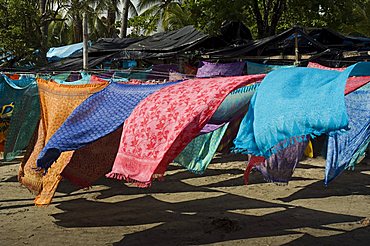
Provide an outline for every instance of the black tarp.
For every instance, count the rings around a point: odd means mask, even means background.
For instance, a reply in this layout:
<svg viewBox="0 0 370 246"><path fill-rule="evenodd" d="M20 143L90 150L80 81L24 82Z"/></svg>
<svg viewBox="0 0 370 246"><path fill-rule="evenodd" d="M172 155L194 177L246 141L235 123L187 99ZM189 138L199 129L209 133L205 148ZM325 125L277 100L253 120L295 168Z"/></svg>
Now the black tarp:
<svg viewBox="0 0 370 246"><path fill-rule="evenodd" d="M142 38L101 38L89 48L88 53L88 67L93 68L99 65L105 61L117 56L121 50L132 44L144 39ZM60 61L51 63L46 67L40 70L45 71L76 71L82 69L83 63L82 53L78 53Z"/></svg>
<svg viewBox="0 0 370 246"><path fill-rule="evenodd" d="M174 31L158 33L152 36L140 39L128 38L124 39L114 38L106 38L98 40L96 43L89 48L89 68L93 67L107 59L115 58L116 59L141 59L172 58L180 53L195 49L200 50L211 48L218 48L227 44L220 39L212 37L197 30L192 26L187 26L185 27ZM52 70L52 69L60 71L71 70L77 70L82 69L82 54L76 55L58 62L51 63L48 67L42 70Z"/></svg>
<svg viewBox="0 0 370 246"><path fill-rule="evenodd" d="M101 39L92 46L89 50L89 68L94 67L109 59L119 60L128 59L155 60L156 59L171 59L185 54L193 57L201 55L206 59L232 59L248 57L259 57L287 55L295 55L295 37L297 37L299 50L299 54L308 54L312 56L320 56L324 53L328 59L336 59L340 58L340 52L347 50L364 50L369 49L370 39L361 37L348 37L324 28L307 30L301 27L294 27L277 35L257 40L248 40L250 36L249 30L240 23L232 22L221 30L221 35L216 37L212 37L197 30L192 26L187 26L178 30L167 32L157 33L152 36L139 39L129 38L125 39L113 38L107 38ZM80 54L51 64L45 69L62 71L69 70L78 70L82 69L82 55Z"/></svg>
<svg viewBox="0 0 370 246"><path fill-rule="evenodd" d="M83 66L83 61L82 57L72 57L56 62L51 63L46 67L39 70L41 71L77 71L82 70ZM116 55L117 55L117 52L112 54L113 53L93 57L91 56L88 57L88 66L90 69L95 67L101 64L105 61L111 59Z"/></svg>
<svg viewBox="0 0 370 246"><path fill-rule="evenodd" d="M128 46L125 50L131 51L135 51L156 52L163 53L181 51L190 49L194 46L207 39L209 36L197 30L192 26L186 26L186 27L173 31L157 33L140 41Z"/></svg>
<svg viewBox="0 0 370 246"><path fill-rule="evenodd" d="M128 46L143 40L145 38L99 38L89 49L89 51L92 52L112 51L117 52L115 51L120 51Z"/></svg>
<svg viewBox="0 0 370 246"><path fill-rule="evenodd" d="M359 50L357 51L364 50L370 50L370 38L366 37L362 37L346 36L328 28L307 28L308 35L317 41L329 47L330 48L334 48L342 50L352 50L350 51Z"/></svg>
<svg viewBox="0 0 370 246"><path fill-rule="evenodd" d="M245 56L265 56L282 55L280 54L289 55L295 55L295 35L297 35L299 50L300 54L314 53L318 53L324 51L328 47L318 42L308 35L299 27L295 27L276 35L272 36L261 39L251 41L246 44L234 47L229 47L214 51L209 52L205 54L207 57L216 59L227 58L241 58Z"/></svg>

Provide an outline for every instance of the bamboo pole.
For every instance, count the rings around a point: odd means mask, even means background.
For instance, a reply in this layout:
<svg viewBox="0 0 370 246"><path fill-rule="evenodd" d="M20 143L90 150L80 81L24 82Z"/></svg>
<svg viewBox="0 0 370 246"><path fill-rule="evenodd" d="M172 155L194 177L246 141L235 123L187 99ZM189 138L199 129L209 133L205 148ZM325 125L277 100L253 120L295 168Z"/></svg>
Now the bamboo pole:
<svg viewBox="0 0 370 246"><path fill-rule="evenodd" d="M87 15L85 11L83 14L83 70L88 70L88 35L88 26Z"/></svg>

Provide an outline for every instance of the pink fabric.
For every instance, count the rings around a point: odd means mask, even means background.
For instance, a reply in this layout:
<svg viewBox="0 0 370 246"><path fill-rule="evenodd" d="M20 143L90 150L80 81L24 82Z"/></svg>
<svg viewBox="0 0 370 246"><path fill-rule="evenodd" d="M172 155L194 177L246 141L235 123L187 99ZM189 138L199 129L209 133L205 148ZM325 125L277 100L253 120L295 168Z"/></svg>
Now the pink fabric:
<svg viewBox="0 0 370 246"><path fill-rule="evenodd" d="M124 179L134 182L139 186L146 187L150 185L152 178L161 177L164 173L168 165L199 133L224 99L230 92L242 86L262 80L265 75L248 75L250 76L216 78L208 79L198 79L188 80L175 85L164 88L152 94L140 103L125 122L120 145L116 159L111 173L107 174L107 177L120 179Z"/></svg>
<svg viewBox="0 0 370 246"><path fill-rule="evenodd" d="M252 170L255 166L263 164L266 160L264 157L260 156L251 156L251 157L244 173L244 183L247 185L249 181L249 175Z"/></svg>
<svg viewBox="0 0 370 246"><path fill-rule="evenodd" d="M370 76L361 76L357 77L352 77L348 78L346 83L345 92L346 95L356 90L366 84L370 82Z"/></svg>
<svg viewBox="0 0 370 246"><path fill-rule="evenodd" d="M348 78L346 85L345 92L345 94L348 94L352 92L362 86L366 84L370 81L370 76L362 76L358 77L352 77ZM340 68L333 68L324 66L317 63L309 62L307 67L312 68L316 68L320 69L329 70L343 71L347 68L346 67Z"/></svg>
<svg viewBox="0 0 370 246"><path fill-rule="evenodd" d="M107 83L109 80L104 79L99 77L95 75L91 75L90 80L90 84L96 84Z"/></svg>
<svg viewBox="0 0 370 246"><path fill-rule="evenodd" d="M311 62L309 62L307 67L311 68L315 68L327 70L331 70L342 71L346 69L346 67L341 68L337 68L327 67L317 63Z"/></svg>

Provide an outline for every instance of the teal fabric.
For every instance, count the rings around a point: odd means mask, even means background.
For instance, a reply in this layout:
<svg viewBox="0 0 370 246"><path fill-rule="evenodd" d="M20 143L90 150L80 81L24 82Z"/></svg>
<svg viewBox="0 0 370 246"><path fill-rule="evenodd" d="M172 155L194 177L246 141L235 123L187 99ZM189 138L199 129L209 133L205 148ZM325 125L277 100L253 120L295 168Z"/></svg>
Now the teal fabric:
<svg viewBox="0 0 370 246"><path fill-rule="evenodd" d="M4 158L6 161L10 161L14 159L18 156L25 150L29 143L37 126L38 122L40 118L40 105L37 84L32 84L25 92L20 102L14 109L7 135L4 152Z"/></svg>
<svg viewBox="0 0 370 246"><path fill-rule="evenodd" d="M310 135L312 137L337 130L346 129L348 125L348 119L344 97L344 93L346 81L349 76L362 76L370 74L370 63L362 62L351 66L342 72L316 69L310 68L296 68L273 71L265 77L251 101L248 112L242 122L237 136L234 141L235 147L234 151L259 156L263 156L267 158L293 144L302 140L301 136Z"/></svg>
<svg viewBox="0 0 370 246"><path fill-rule="evenodd" d="M35 78L31 76L21 76L19 80L13 80L2 74L0 76L0 146L2 150L7 137L7 133L9 128L11 119L15 108L17 107L23 96L27 88L28 88L33 84L35 84Z"/></svg>
<svg viewBox="0 0 370 246"><path fill-rule="evenodd" d="M87 73L82 72L81 74L82 78L79 80L74 81L70 82L62 79L57 78L59 77L53 76L52 78L54 81L60 84L73 85L78 85L89 84L90 82L91 75L90 75ZM63 76L62 74L61 77Z"/></svg>
<svg viewBox="0 0 370 246"><path fill-rule="evenodd" d="M152 70L152 68L148 68L144 70L140 70L138 69L133 71L129 70L124 71L116 72L115 73L113 76L115 80L124 79L132 79L143 80L147 80L149 75Z"/></svg>
<svg viewBox="0 0 370 246"><path fill-rule="evenodd" d="M247 111L245 110L249 103L254 93L257 89L260 83L255 83L250 85L245 86L233 91L227 96L218 108L210 120L210 123L217 124L221 123L228 122L234 117L235 117Z"/></svg>
<svg viewBox="0 0 370 246"><path fill-rule="evenodd" d="M59 81L63 82L67 81L67 80L71 73L67 72L69 73L63 73L52 76L51 77L51 79L59 83ZM50 79L50 78L46 78L49 79Z"/></svg>
<svg viewBox="0 0 370 246"><path fill-rule="evenodd" d="M296 66L292 65L274 65L262 64L246 61L247 69L247 73L248 75L257 74L266 74L272 71L280 69L293 68Z"/></svg>
<svg viewBox="0 0 370 246"><path fill-rule="evenodd" d="M230 123L226 123L225 125L212 132L198 136L190 142L182 152L175 158L174 162L179 164L186 168L190 171L194 173L201 174L205 171L212 159L223 137L229 124Z"/></svg>
<svg viewBox="0 0 370 246"><path fill-rule="evenodd" d="M370 137L368 140L363 143L355 153L352 158L348 166L348 169L354 169L355 165L364 157L366 151L369 146L370 142Z"/></svg>

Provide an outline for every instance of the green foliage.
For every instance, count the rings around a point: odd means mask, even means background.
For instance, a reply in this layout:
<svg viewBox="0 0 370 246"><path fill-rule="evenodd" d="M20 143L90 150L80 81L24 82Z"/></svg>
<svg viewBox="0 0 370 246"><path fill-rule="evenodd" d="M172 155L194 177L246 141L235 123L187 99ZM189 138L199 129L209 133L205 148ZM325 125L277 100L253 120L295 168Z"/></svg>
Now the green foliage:
<svg viewBox="0 0 370 246"><path fill-rule="evenodd" d="M40 47L41 37L39 28L40 24L40 19L38 15L37 2L36 0L0 0L0 47L5 53L14 55L17 59L12 61L13 63L25 59L32 61L37 62L37 57L33 53ZM7 66L8 64L3 64Z"/></svg>
<svg viewBox="0 0 370 246"><path fill-rule="evenodd" d="M341 26L346 25L352 25L355 21L354 13L356 4L364 1L358 0L312 0L308 1L296 0L184 0L181 6L184 13L188 14L189 21L184 24L191 23L199 29L211 34L217 34L224 21L240 21L250 28L255 37L263 37L271 35L296 25L311 27L330 27L337 30L341 30ZM281 13L276 10L275 5L278 6L282 4ZM260 20L256 17L260 14ZM258 6L258 8L253 8L253 6Z"/></svg>
<svg viewBox="0 0 370 246"><path fill-rule="evenodd" d="M67 44L73 43L72 28L67 22L63 21L53 21L49 24L48 33L48 46L50 47L61 46ZM62 18L62 16L59 17Z"/></svg>
<svg viewBox="0 0 370 246"><path fill-rule="evenodd" d="M353 19L355 20L351 23L342 23L340 29L345 33L358 36L366 36L370 37L370 0L365 0L354 4L353 15Z"/></svg>
<svg viewBox="0 0 370 246"><path fill-rule="evenodd" d="M157 25L159 16L142 15L138 15L138 16L133 17L128 20L128 25L131 29L131 34L128 36L133 37L137 37L146 36L157 31Z"/></svg>
<svg viewBox="0 0 370 246"><path fill-rule="evenodd" d="M171 22L174 18L173 17L178 13L180 13L180 16L176 16L175 19L179 20L183 16L183 12L180 6L182 1L178 0L139 0L138 9L144 11L141 15L146 17L146 18L150 19L150 22L155 22L159 30L163 28L163 30L167 31L180 26L178 25L181 21L177 23ZM188 21L185 22L179 27L182 27L188 23Z"/></svg>
<svg viewBox="0 0 370 246"><path fill-rule="evenodd" d="M185 8L188 13L191 13L191 17L189 18L193 20L193 25L199 29L211 34L217 34L222 26L223 22L228 21L240 21L245 23L248 22L249 16L247 15L245 10L247 5L245 0L204 0L184 0L182 7Z"/></svg>
<svg viewBox="0 0 370 246"><path fill-rule="evenodd" d="M130 0L128 4L131 17L128 22L131 29L131 36L142 36L151 34L158 31L178 29L188 25L193 25L200 30L210 34L218 34L222 25L226 21L240 21L250 28L255 38L269 36L296 25L308 27L328 27L348 34L363 35L370 35L370 0L312 0L308 1L298 0L142 0L136 1ZM4 54L13 54L16 58L13 62L24 60L35 62L41 62L40 56L35 56L35 51L40 50L43 55L50 46L59 46L82 41L82 13L87 12L88 16L90 39L95 41L99 38L117 36L120 25L125 22L116 21L117 14L124 10L118 9L123 0L42 0L0 0L0 48ZM39 9L43 2L46 6L41 16ZM139 16L137 10L142 12ZM134 6L137 1L138 5Z"/></svg>

